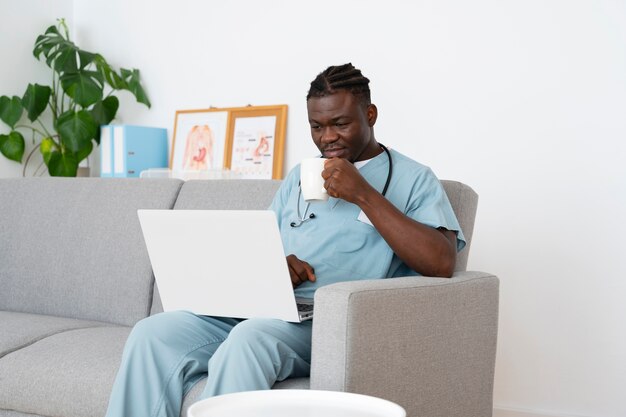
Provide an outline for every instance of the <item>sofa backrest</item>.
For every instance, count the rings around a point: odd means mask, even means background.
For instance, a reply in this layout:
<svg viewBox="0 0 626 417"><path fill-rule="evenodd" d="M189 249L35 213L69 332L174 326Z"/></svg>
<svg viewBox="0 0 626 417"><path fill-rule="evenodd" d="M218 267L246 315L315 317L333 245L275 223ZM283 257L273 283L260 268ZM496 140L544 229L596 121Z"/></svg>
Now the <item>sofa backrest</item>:
<svg viewBox="0 0 626 417"><path fill-rule="evenodd" d="M35 313L130 325L149 314L152 299L153 281L152 273L136 212L138 208L168 209L172 208L182 184L181 180L167 179L139 180L135 179L78 178L17 178L0 180L0 310Z"/></svg>
<svg viewBox="0 0 626 417"><path fill-rule="evenodd" d="M185 182L181 189L173 209L239 210L258 210L267 209L270 205L274 196L281 184L281 180L262 180L243 179L239 180L192 180Z"/></svg>
<svg viewBox="0 0 626 417"><path fill-rule="evenodd" d="M153 291L153 275L136 213L136 209L266 209L282 181L276 180L200 180L183 182L175 179L37 178L0 179L0 310L52 315L130 325L161 308L157 290ZM443 184L467 240L467 247L458 255L456 270L465 270L471 241L478 196L470 187L459 182L443 180Z"/></svg>
<svg viewBox="0 0 626 417"><path fill-rule="evenodd" d="M466 241L466 246L457 255L455 271L465 271L467 267L468 257L471 244L478 201L478 194L472 188L467 185L457 181L445 180L441 180L442 184L461 227Z"/></svg>

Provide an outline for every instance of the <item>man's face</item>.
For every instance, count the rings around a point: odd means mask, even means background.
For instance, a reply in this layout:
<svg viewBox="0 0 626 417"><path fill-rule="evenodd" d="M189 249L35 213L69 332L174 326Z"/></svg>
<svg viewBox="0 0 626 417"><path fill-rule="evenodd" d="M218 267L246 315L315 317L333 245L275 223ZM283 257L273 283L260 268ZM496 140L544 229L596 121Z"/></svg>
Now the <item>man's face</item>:
<svg viewBox="0 0 626 417"><path fill-rule="evenodd" d="M376 107L372 105L366 106L359 102L358 98L348 91L340 90L333 94L319 98L313 97L308 100L307 107L312 138L324 158L330 158L337 157L346 159L352 162L368 159L380 153L380 149L373 137L372 127L376 119Z"/></svg>

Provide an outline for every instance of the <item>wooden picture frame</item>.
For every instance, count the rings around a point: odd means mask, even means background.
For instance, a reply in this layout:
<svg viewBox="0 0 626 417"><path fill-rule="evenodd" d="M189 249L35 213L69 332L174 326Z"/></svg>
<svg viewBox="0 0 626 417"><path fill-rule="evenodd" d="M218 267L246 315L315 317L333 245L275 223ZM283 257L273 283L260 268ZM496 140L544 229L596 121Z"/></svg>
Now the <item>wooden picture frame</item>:
<svg viewBox="0 0 626 417"><path fill-rule="evenodd" d="M176 114L170 161L170 170L175 171L229 170L238 178L263 179L282 179L287 112L288 105L271 105L267 106L252 106L229 108L212 108L200 110L179 110Z"/></svg>
<svg viewBox="0 0 626 417"><path fill-rule="evenodd" d="M231 109L229 119L227 145L225 157L225 166L242 178L265 179L281 179L283 172L284 146L286 127L287 105L278 105L274 106L253 106Z"/></svg>
<svg viewBox="0 0 626 417"><path fill-rule="evenodd" d="M227 144L228 111L215 108L195 110L180 110L176 111L169 166L172 171L180 172L185 171L199 171L220 170L224 168L224 155Z"/></svg>

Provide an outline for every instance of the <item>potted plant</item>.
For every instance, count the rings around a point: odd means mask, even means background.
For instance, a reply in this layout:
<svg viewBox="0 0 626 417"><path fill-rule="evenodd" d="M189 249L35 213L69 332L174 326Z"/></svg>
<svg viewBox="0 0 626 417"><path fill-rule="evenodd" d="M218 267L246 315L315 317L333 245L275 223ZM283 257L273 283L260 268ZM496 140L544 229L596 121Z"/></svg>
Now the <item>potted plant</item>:
<svg viewBox="0 0 626 417"><path fill-rule="evenodd" d="M150 103L140 82L139 70L121 68L118 74L107 62L102 55L80 49L70 39L68 27L62 18L56 26L51 26L36 39L33 54L39 60L44 57L46 65L52 70L52 85L29 84L23 96L0 96L0 119L11 128L9 134L0 134L0 152L7 158L21 163L25 152L25 139L22 131L30 133L35 146L24 163L23 175L33 154L38 149L51 176L76 176L79 163L89 156L95 144L100 144L100 125L111 123L119 107L119 100L113 93L117 91L126 90L133 94L137 101L150 107ZM30 123L20 123L24 111Z"/></svg>

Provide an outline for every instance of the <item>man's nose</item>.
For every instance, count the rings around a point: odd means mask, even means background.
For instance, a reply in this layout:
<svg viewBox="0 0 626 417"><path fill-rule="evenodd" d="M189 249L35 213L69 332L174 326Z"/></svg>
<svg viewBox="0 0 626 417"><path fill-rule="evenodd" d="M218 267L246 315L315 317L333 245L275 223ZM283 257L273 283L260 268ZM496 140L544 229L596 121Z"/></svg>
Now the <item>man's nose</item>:
<svg viewBox="0 0 626 417"><path fill-rule="evenodd" d="M336 131L332 126L328 126L328 127L323 128L321 136L321 142L326 143L331 143L337 140L338 139L338 135Z"/></svg>

